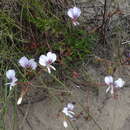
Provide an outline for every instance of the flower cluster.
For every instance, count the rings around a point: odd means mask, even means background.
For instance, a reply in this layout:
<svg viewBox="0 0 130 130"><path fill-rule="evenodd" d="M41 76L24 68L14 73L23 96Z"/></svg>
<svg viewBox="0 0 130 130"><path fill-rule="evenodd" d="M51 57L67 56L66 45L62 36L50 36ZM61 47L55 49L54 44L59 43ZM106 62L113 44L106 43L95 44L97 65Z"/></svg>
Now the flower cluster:
<svg viewBox="0 0 130 130"><path fill-rule="evenodd" d="M39 59L39 64L47 68L49 74L50 72L51 74L51 69L56 70L54 66L52 66L52 62L53 64L56 60L56 58L57 58L55 53L49 52L48 51L47 55L41 55ZM37 66L37 64L34 59L28 59L27 57L23 56L23 58L22 56L18 62L20 65L21 66L26 69L36 70ZM81 13L81 10L79 8L75 7L71 8L70 8L67 13L70 18L72 19L72 23L76 26L77 25L79 25L79 21L78 23L77 20ZM18 79L15 76L15 70L11 70L13 69L9 70L6 73L6 77L10 80L12 81L10 83L6 83L6 85L10 85L10 91L14 85L15 86Z"/></svg>
<svg viewBox="0 0 130 130"><path fill-rule="evenodd" d="M122 78L119 78L115 81L114 81L112 76L106 76L104 79L104 80L106 84L107 86L108 84L108 88L106 90L106 94L107 92L108 94L109 90L112 95L114 94L114 90L117 88L122 88L124 86L125 82Z"/></svg>
<svg viewBox="0 0 130 130"><path fill-rule="evenodd" d="M51 69L56 70L54 66L50 65L55 62L57 57L55 53L49 52L48 51L47 55L41 55L39 59L39 64L47 68L49 74L50 72L51 74ZM37 66L38 66L34 59L28 59L27 57L23 56L23 58L22 56L18 62L20 65L21 66L25 69L28 70L28 69L31 70L29 69L34 70L36 70ZM15 70L11 69L6 72L6 77L11 81L8 83L6 83L6 85L10 85L10 89L11 91L12 87L16 85L18 80L15 75L16 74ZM18 105L21 104L22 100L23 95L22 97L21 95L20 98L19 98L17 103Z"/></svg>
<svg viewBox="0 0 130 130"><path fill-rule="evenodd" d="M46 67L48 71L48 73L51 73L51 69L56 70L54 66L52 66L52 62L53 64L56 60L56 58L57 58L55 53L49 52L48 51L47 55L41 55L39 59L39 64L42 66ZM36 70L37 66L37 64L34 59L28 59L27 57L23 56L23 58L22 56L18 62L20 65L21 66L26 69ZM81 13L81 10L79 8L75 7L71 8L70 8L67 13L70 18L72 19L72 23L75 25L79 25L79 22L78 24L77 20ZM18 80L15 76L15 70L11 69L12 70L8 70L6 73L6 77L10 80L12 81L8 83L6 83L6 85L10 85L10 89L11 91L12 87L16 85L16 83Z"/></svg>
<svg viewBox="0 0 130 130"><path fill-rule="evenodd" d="M66 116L70 118L70 119L74 119L75 113L74 114L73 110L75 106L73 103L68 103L67 106L64 107L62 111L65 115ZM63 121L63 125L66 129L68 126L68 124L66 120Z"/></svg>

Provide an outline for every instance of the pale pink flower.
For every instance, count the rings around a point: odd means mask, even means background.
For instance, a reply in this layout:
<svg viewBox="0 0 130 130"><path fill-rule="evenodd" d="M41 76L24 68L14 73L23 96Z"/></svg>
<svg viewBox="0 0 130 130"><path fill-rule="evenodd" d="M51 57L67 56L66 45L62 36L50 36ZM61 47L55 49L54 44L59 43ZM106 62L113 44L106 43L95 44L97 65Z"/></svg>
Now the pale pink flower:
<svg viewBox="0 0 130 130"><path fill-rule="evenodd" d="M75 116L74 118L75 114L72 110L74 109L75 105L72 103L68 103L63 109L62 111L65 115L66 116L73 120L75 119ZM68 124L66 120L63 121L63 125L66 129L68 126Z"/></svg>
<svg viewBox="0 0 130 130"><path fill-rule="evenodd" d="M13 69L9 70L6 72L6 77L12 82L6 83L6 85L10 85L10 89L11 91L12 87L16 85L16 83L18 80L15 76L15 70L11 70Z"/></svg>
<svg viewBox="0 0 130 130"><path fill-rule="evenodd" d="M65 115L71 118L73 118L75 114L74 112L70 110L66 107L64 107L62 111Z"/></svg>
<svg viewBox="0 0 130 130"><path fill-rule="evenodd" d="M72 19L72 23L76 26L77 25L79 25L79 21L78 23L77 20L81 13L81 10L79 8L75 7L71 8L70 8L67 13L70 18Z"/></svg>
<svg viewBox="0 0 130 130"><path fill-rule="evenodd" d="M55 62L57 57L55 53L49 52L48 51L47 55L41 55L39 59L39 64L43 66L47 67L49 73L51 73L51 69L56 70L55 67L51 65L51 64Z"/></svg>
<svg viewBox="0 0 130 130"><path fill-rule="evenodd" d="M75 114L72 110L74 109L74 105L72 103L68 103L66 107L64 107L62 111L64 114L72 119L73 119Z"/></svg>
<svg viewBox="0 0 130 130"><path fill-rule="evenodd" d="M26 57L24 56L20 58L19 63L23 68L32 68L30 69L35 70L37 67L37 63L33 60L35 59L30 59L30 60Z"/></svg>
<svg viewBox="0 0 130 130"><path fill-rule="evenodd" d="M114 88L120 88L124 86L125 82L125 81L120 78L118 80L114 81L112 76L106 76L104 79L105 82L108 86L107 90L106 88L106 92L107 94L110 90L110 92L113 96L114 92Z"/></svg>

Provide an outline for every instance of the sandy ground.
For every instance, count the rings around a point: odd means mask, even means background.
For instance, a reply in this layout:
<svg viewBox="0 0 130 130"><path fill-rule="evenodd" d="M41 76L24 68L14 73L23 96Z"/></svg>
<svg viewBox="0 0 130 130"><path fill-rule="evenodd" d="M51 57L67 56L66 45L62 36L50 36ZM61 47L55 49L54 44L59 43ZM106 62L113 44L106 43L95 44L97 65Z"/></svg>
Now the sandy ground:
<svg viewBox="0 0 130 130"><path fill-rule="evenodd" d="M106 94L105 91L107 87L105 86L99 86L98 89L98 94L96 94L90 90L86 89L82 89L82 85L81 88L77 88L75 84L71 83L71 96L64 96L62 101L58 102L53 98L48 98L32 104L18 106L18 121L17 130L64 130L63 123L62 125L63 120L63 116L61 112L62 108L69 102L76 102L75 108L74 110L77 115L80 115L76 120L70 120L68 121L69 125L66 129L67 130L117 130L130 130L130 93L129 82L127 82L126 86L122 89L118 91L118 95L116 98L112 98L110 94ZM100 75L101 71L101 68L94 67L90 66L88 66L88 74L96 78L95 81L103 83L103 76ZM125 66L126 71L124 71L124 67L121 67L114 75L114 76L118 75L122 72L121 77L125 79L126 81L126 77L122 77L123 75L127 75L128 77L128 73L130 68ZM10 130L12 126L11 127L12 118L11 113L13 112L13 108L14 107L10 106L8 117L8 121L7 130ZM91 116L88 116L88 112L89 114ZM82 113L81 116L79 113ZM89 112L88 110L89 107Z"/></svg>

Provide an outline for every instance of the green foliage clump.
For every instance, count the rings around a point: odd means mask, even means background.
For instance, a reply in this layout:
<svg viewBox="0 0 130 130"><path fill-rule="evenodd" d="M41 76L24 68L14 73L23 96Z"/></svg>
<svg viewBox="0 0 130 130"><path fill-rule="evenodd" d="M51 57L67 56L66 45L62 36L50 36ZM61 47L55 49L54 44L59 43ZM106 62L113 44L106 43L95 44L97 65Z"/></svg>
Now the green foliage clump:
<svg viewBox="0 0 130 130"><path fill-rule="evenodd" d="M1 21L0 26L1 31L0 36L1 42L0 47L1 51L2 59L0 65L0 66L6 63L7 59L11 59L13 61L12 63L19 58L24 55L28 55L31 57L37 57L41 54L45 53L49 51L52 51L60 55L60 58L63 58L66 63L76 60L84 59L85 58L87 54L91 54L93 49L95 46L96 40L98 35L96 33L92 34L87 33L83 27L81 22L81 26L76 26L76 27L72 25L71 21L65 13L65 10L63 9L64 15L60 10L58 15L54 13L54 9L53 4L49 1L29 0L22 0L24 1L20 1L16 4L18 5L17 10L20 10L17 13L16 17L15 17L8 13L4 13L2 10L0 21ZM3 60L5 59L6 61Z"/></svg>

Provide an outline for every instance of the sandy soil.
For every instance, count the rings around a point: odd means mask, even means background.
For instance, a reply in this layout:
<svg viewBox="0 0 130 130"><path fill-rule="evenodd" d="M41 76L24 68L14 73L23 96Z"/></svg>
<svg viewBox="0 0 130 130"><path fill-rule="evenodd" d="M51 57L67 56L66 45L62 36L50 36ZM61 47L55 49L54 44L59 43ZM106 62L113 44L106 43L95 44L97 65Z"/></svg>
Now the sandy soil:
<svg viewBox="0 0 130 130"><path fill-rule="evenodd" d="M68 126L67 130L121 130L129 130L130 128L130 93L129 82L127 82L126 87L118 91L118 97L114 98L109 94L106 94L105 91L107 87L105 86L99 86L98 89L98 94L95 93L90 90L83 87L84 86L80 86L81 88L74 87L76 86L76 85L70 82L71 84L71 95L69 96L64 96L62 100L58 102L53 98L48 98L38 101L40 102L35 102L32 104L26 104L19 106L18 107L18 121L17 130L62 130L66 129L64 128L62 123L63 121L63 117L61 113L62 108L69 102L76 102L75 110L74 110L77 115L80 115L76 120L70 120L69 126ZM89 76L91 75L95 81L99 83L103 83L104 77L105 76L101 75L101 74L104 69L99 67L100 68L96 67L88 66L87 68ZM128 75L129 70L130 68L125 66L125 70L124 72L124 67L122 67L114 74L115 78L120 73L122 78L126 79L124 75ZM7 130L12 128L11 124L12 120L11 112L12 113L13 112L13 108L10 104L9 114L8 115L7 121L8 120ZM79 113L82 113L81 116ZM89 117L88 115L89 112Z"/></svg>

